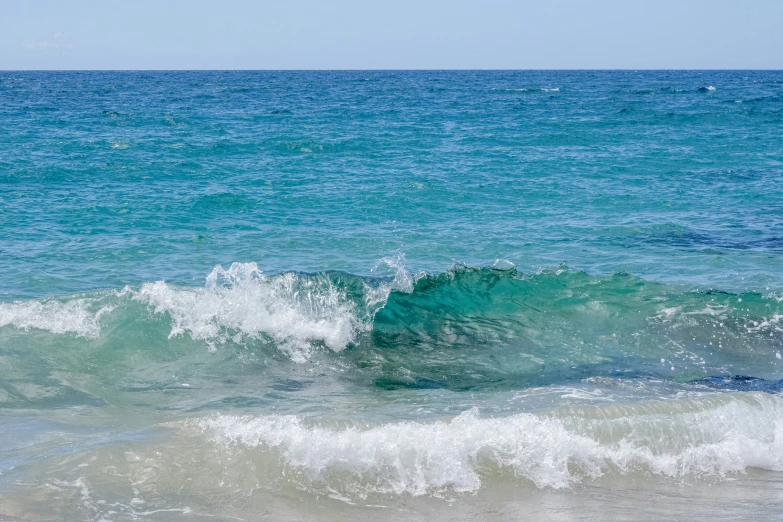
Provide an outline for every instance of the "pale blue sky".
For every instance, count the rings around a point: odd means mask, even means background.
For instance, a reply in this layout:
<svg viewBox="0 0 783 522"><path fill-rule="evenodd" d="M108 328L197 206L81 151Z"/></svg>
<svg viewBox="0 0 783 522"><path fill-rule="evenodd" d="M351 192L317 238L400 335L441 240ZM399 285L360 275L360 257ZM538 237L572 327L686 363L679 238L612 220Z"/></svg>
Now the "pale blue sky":
<svg viewBox="0 0 783 522"><path fill-rule="evenodd" d="M92 1L0 0L0 69L344 69L499 68L524 69L599 68L783 68L783 0L659 0L655 1L585 0L482 0L285 1L207 0L174 1L160 0Z"/></svg>

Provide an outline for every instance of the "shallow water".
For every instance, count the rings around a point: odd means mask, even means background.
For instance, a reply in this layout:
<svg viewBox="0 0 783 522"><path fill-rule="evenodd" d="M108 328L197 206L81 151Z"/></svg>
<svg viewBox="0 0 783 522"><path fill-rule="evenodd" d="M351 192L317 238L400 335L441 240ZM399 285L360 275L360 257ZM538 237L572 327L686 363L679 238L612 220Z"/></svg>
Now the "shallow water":
<svg viewBox="0 0 783 522"><path fill-rule="evenodd" d="M783 509L783 175L783 74L776 72L390 72L20 73L0 72L0 435L0 519L13 520L411 519L696 520L775 519Z"/></svg>

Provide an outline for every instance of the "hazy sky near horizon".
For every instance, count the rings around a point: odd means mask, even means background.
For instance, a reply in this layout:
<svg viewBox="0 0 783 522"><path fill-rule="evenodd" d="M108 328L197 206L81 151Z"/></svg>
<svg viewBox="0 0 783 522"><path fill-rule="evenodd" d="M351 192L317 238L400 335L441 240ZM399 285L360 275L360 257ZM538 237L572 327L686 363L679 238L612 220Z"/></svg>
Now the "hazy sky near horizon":
<svg viewBox="0 0 783 522"><path fill-rule="evenodd" d="M581 1L573 0L491 0L477 1L455 0L335 1L289 0L276 2L244 0L178 0L94 1L3 0L0 4L0 69L479 69L625 69L696 68L719 69L783 69L783 0L660 0L655 2L608 0Z"/></svg>

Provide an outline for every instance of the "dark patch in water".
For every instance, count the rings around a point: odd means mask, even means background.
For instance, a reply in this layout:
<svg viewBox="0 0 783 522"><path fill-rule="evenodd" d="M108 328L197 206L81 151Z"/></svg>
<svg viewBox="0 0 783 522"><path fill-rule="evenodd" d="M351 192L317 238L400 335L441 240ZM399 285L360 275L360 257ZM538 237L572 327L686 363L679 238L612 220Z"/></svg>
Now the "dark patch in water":
<svg viewBox="0 0 783 522"><path fill-rule="evenodd" d="M280 379L269 387L277 391L292 392L300 391L310 385L312 381L299 381L292 379Z"/></svg>
<svg viewBox="0 0 783 522"><path fill-rule="evenodd" d="M432 379L422 377L418 377L411 379L398 379L390 377L383 377L376 379L375 384L378 387L385 390L410 389L435 389L446 388L447 386Z"/></svg>
<svg viewBox="0 0 783 522"><path fill-rule="evenodd" d="M734 376L714 376L692 381L690 383L703 385L711 388L718 389L738 391L759 391L767 393L779 393L783 392L783 380L770 380L748 376L736 375Z"/></svg>
<svg viewBox="0 0 783 522"><path fill-rule="evenodd" d="M703 252L707 250L718 252L728 250L747 250L778 251L783 249L783 237L777 236L756 236L749 234L746 238L726 237L718 234L694 230L684 226L673 224L660 224L634 230L633 228L621 228L608 230L614 234L601 236L602 239L607 239L615 243L623 244L629 247L640 241L649 244L699 250Z"/></svg>

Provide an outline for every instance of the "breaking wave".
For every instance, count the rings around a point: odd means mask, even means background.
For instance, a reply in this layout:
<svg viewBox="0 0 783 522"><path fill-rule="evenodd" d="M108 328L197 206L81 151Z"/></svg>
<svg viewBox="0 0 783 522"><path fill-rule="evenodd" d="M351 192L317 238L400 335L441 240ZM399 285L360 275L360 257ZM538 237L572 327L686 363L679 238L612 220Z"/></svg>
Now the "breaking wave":
<svg viewBox="0 0 783 522"><path fill-rule="evenodd" d="M331 488L346 494L365 496L371 493L423 495L448 491L475 492L490 475L509 473L543 488L565 488L585 478L596 478L608 473L643 473L672 477L720 476L753 468L783 471L783 398L762 393L743 393L676 401L664 401L612 406L567 408L539 414L523 413L506 417L482 418L475 407L449 420L429 422L406 421L375 425L319 425L295 416L266 415L258 416L220 415L192 422L209 433L215 443L240 451L240 459L250 455L241 452L271 451L278 455L283 466L298 474L308 488Z"/></svg>
<svg viewBox="0 0 783 522"><path fill-rule="evenodd" d="M674 371L699 371L692 377L703 377L735 365L741 373L768 378L773 376L753 371L753 363L774 371L783 345L783 303L773 294L732 294L716 291L691 291L652 282L625 274L598 277L561 267L529 274L518 273L513 265L501 263L492 268L455 267L441 274L410 276L401 260L383 259L393 273L387 277L363 277L337 272L310 274L288 272L267 277L254 263L235 263L227 268L216 266L202 287L184 287L160 281L117 291L106 291L65 298L0 303L0 326L25 331L37 330L100 341L135 328L168 329L168 339L188 338L214 351L221 347L257 343L272 345L296 362L304 362L323 349L335 353L348 350L362 365L396 367L378 383L383 387L474 387L490 381L525 383L521 376L552 378L584 378L600 365L625 360L642 374L670 374ZM481 383L461 368L453 371L455 361L473 367Z"/></svg>
<svg viewBox="0 0 783 522"><path fill-rule="evenodd" d="M297 361L305 360L310 350L308 342L319 341L334 351L343 350L354 338L361 325L354 312L355 304L326 277L301 277L291 272L272 278L264 276L255 263L234 263L228 270L218 265L207 278L206 286L200 289L180 288L161 282L144 284L138 291L133 293L133 298L149 305L157 314L168 314L172 324L170 337L187 333L194 339L207 341L213 351L216 343L224 343L229 339L239 343L244 336L256 337L265 336L275 341Z"/></svg>

